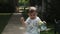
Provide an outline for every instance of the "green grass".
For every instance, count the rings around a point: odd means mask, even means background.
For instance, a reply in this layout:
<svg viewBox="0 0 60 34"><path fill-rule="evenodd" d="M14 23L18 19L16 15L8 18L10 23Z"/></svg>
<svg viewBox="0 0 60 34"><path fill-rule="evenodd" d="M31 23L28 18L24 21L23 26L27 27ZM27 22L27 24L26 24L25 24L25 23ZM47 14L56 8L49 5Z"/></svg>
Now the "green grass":
<svg viewBox="0 0 60 34"><path fill-rule="evenodd" d="M0 13L0 16L5 15L11 15L11 13Z"/></svg>
<svg viewBox="0 0 60 34"><path fill-rule="evenodd" d="M54 34L54 30L49 30L51 31L42 31L41 34Z"/></svg>
<svg viewBox="0 0 60 34"><path fill-rule="evenodd" d="M11 15L0 15L0 34L1 34L1 33L4 29L8 22Z"/></svg>

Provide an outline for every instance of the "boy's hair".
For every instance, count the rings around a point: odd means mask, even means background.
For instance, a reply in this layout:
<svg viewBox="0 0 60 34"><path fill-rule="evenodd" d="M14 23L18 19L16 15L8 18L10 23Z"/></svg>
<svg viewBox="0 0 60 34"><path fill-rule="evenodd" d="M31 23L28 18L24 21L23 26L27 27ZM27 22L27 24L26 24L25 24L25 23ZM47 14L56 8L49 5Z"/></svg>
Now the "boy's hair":
<svg viewBox="0 0 60 34"><path fill-rule="evenodd" d="M37 12L37 8L35 7L29 7L29 9L28 13L30 13Z"/></svg>

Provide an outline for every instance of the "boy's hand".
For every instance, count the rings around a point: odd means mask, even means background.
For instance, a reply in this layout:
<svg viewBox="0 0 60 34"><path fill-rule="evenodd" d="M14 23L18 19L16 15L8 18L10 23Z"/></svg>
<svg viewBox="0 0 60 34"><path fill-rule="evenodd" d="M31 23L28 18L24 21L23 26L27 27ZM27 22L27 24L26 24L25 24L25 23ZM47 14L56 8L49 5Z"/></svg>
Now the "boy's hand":
<svg viewBox="0 0 60 34"><path fill-rule="evenodd" d="M20 21L22 21L20 22L24 21L24 17L21 17Z"/></svg>
<svg viewBox="0 0 60 34"><path fill-rule="evenodd" d="M44 21L42 22L46 24L46 21Z"/></svg>
<svg viewBox="0 0 60 34"><path fill-rule="evenodd" d="M44 23L41 21L39 21L38 24L41 25Z"/></svg>
<svg viewBox="0 0 60 34"><path fill-rule="evenodd" d="M21 22L23 27L25 27L25 23L23 22L25 22L24 17L21 17L20 19L20 23Z"/></svg>

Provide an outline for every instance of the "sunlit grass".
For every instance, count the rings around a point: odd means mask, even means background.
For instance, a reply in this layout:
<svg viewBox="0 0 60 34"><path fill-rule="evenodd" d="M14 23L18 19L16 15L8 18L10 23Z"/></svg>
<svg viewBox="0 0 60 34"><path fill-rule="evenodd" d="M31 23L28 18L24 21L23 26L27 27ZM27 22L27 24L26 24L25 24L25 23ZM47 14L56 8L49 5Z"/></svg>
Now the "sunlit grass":
<svg viewBox="0 0 60 34"><path fill-rule="evenodd" d="M39 33L41 34L54 34L54 30L49 30L51 31L43 31Z"/></svg>

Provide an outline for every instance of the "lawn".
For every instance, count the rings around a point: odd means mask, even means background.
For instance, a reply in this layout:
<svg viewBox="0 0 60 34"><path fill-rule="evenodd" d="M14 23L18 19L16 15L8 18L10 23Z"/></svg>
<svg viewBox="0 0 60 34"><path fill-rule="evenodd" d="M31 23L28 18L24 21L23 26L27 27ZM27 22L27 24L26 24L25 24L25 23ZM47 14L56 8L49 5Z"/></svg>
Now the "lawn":
<svg viewBox="0 0 60 34"><path fill-rule="evenodd" d="M5 14L0 13L0 34L1 34L1 33L4 29L8 22L11 15Z"/></svg>
<svg viewBox="0 0 60 34"><path fill-rule="evenodd" d="M54 30L49 30L51 31L43 31L39 33L43 34L54 34Z"/></svg>
<svg viewBox="0 0 60 34"><path fill-rule="evenodd" d="M55 32L54 27L53 25L47 25L47 28L51 29L47 31L42 31L39 33L44 34L55 34L54 30Z"/></svg>

